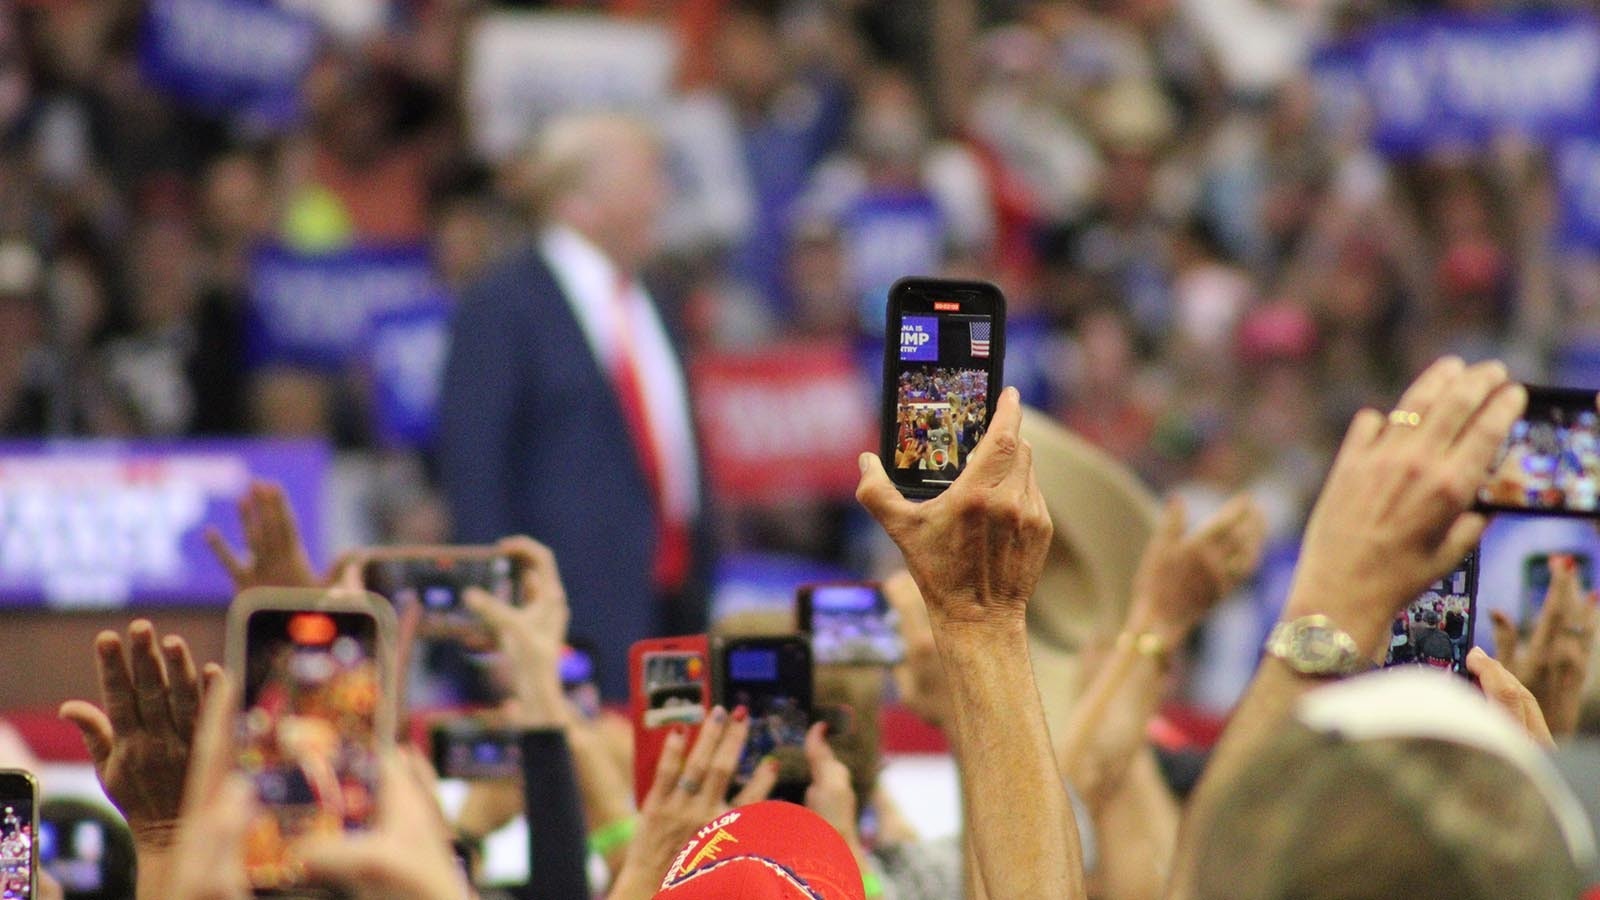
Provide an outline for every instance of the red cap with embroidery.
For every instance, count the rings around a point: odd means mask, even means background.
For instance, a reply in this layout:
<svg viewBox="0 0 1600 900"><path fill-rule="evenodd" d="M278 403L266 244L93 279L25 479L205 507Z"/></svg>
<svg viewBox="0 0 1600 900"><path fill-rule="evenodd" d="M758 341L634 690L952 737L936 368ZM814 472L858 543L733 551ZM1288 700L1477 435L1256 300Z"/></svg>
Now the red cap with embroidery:
<svg viewBox="0 0 1600 900"><path fill-rule="evenodd" d="M765 801L733 810L705 825L677 855L655 900L698 900L705 897L720 900L866 900L862 877L855 859L844 839L821 817L801 806L781 801Z"/></svg>

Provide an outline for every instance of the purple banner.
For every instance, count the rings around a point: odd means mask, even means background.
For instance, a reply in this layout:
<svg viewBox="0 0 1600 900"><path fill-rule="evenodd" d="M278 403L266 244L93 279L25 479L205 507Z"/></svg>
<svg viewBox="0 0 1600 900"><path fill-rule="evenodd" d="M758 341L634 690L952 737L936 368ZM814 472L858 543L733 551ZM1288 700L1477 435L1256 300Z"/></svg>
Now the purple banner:
<svg viewBox="0 0 1600 900"><path fill-rule="evenodd" d="M236 547L244 546L236 504L254 477L279 482L294 508L314 565L321 565L323 495L331 454L325 443L307 441L209 440L182 442L0 442L0 608L41 605L64 609L228 602L234 592L227 573L204 544L205 528L215 525Z"/></svg>
<svg viewBox="0 0 1600 900"><path fill-rule="evenodd" d="M904 316L901 321L900 348L900 360L905 361L937 362L939 358L938 317Z"/></svg>

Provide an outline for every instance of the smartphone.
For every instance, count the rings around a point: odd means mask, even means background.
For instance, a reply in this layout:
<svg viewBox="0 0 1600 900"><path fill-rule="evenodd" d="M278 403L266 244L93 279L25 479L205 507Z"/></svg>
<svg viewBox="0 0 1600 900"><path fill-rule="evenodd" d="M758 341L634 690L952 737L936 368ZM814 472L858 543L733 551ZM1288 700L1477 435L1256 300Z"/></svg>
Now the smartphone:
<svg viewBox="0 0 1600 900"><path fill-rule="evenodd" d="M1582 591L1586 596L1595 590L1594 559L1589 553L1579 551L1563 553L1542 552L1527 555L1523 561L1522 590L1519 603L1517 619L1519 630L1523 635L1531 634L1549 591L1551 576L1549 565L1552 556L1565 556L1573 560Z"/></svg>
<svg viewBox="0 0 1600 900"><path fill-rule="evenodd" d="M891 479L906 497L934 497L952 484L989 425L1002 386L1005 339L1005 301L999 289L987 283L924 278L904 278L891 287L888 299L884 371L881 455Z"/></svg>
<svg viewBox="0 0 1600 900"><path fill-rule="evenodd" d="M1414 664L1450 671L1469 678L1464 659L1473 645L1478 585L1478 553L1474 550L1448 575L1425 590L1398 615L1392 624L1390 641L1384 667Z"/></svg>
<svg viewBox="0 0 1600 900"><path fill-rule="evenodd" d="M1600 517L1600 414L1595 390L1528 386L1528 406L1523 418L1514 424L1491 469L1487 482L1479 490L1477 507L1483 511Z"/></svg>
<svg viewBox="0 0 1600 900"><path fill-rule="evenodd" d="M41 811L38 832L39 869L48 873L59 883L68 898L85 895L121 896L121 889L131 892L133 884L125 882L132 871L131 847L119 853L118 838L103 819L81 814L66 814L58 807L53 815L47 802ZM119 873L128 873L119 878Z"/></svg>
<svg viewBox="0 0 1600 900"><path fill-rule="evenodd" d="M37 885L38 849L36 838L38 830L38 784L33 775L22 769L0 769L0 897L4 900L27 900L34 897Z"/></svg>
<svg viewBox="0 0 1600 900"><path fill-rule="evenodd" d="M478 587L512 605L519 604L520 567L515 559L486 546L423 547L376 548L363 553L362 585L388 599L399 611L417 605L423 611L417 634L422 638L455 640L474 650L488 650L494 647L494 633L465 605L463 594L468 587Z"/></svg>
<svg viewBox="0 0 1600 900"><path fill-rule="evenodd" d="M286 852L300 838L367 828L376 810L381 756L395 734L396 684L394 665L396 620L392 607L379 596L364 591L258 588L241 593L228 610L226 656L228 668L242 689L242 707L238 722L239 767L255 785L260 811L246 834L246 868L256 894L305 893L297 884L300 874Z"/></svg>
<svg viewBox="0 0 1600 900"><path fill-rule="evenodd" d="M890 607L878 583L864 582L805 585L797 590L796 607L799 631L810 636L813 661L818 664L841 665L894 665L904 661L904 647L899 633L897 613Z"/></svg>
<svg viewBox="0 0 1600 900"><path fill-rule="evenodd" d="M802 803L808 776L804 758L804 740L813 718L814 675L810 642L804 636L720 638L717 647L717 702L730 712L741 706L747 708L751 729L729 789L732 794L747 784L759 763L769 755L777 758L780 766L779 784L772 797Z"/></svg>
<svg viewBox="0 0 1600 900"><path fill-rule="evenodd" d="M630 698L635 737L634 780L637 801L642 804L650 789L666 738L673 728L687 728L691 741L709 712L712 682L708 636L701 635L641 640L630 647Z"/></svg>
<svg viewBox="0 0 1600 900"><path fill-rule="evenodd" d="M430 731L430 744L433 764L440 777L472 780L508 780L522 777L521 733L514 729L493 727L477 719L465 718L436 724Z"/></svg>

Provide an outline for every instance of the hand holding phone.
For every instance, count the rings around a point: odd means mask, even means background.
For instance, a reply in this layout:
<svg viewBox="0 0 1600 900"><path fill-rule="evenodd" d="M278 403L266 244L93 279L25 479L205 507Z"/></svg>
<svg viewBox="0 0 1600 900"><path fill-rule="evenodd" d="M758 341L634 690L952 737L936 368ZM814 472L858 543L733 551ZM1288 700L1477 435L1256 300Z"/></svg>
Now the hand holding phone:
<svg viewBox="0 0 1600 900"><path fill-rule="evenodd" d="M241 714L238 721L238 765L254 785L260 809L250 828L246 858L251 885L259 892L288 890L300 883L300 872L287 851L300 838L368 829L375 817L380 761L394 734L396 683L393 670L395 617L390 605L374 594L341 590L254 589L240 595L228 611L228 668L241 688Z"/></svg>
<svg viewBox="0 0 1600 900"><path fill-rule="evenodd" d="M881 457L892 481L906 497L926 498L938 495L952 484L987 428L997 404L1003 375L1005 299L999 290L988 283L908 277L896 283L889 292L885 351Z"/></svg>
<svg viewBox="0 0 1600 900"><path fill-rule="evenodd" d="M494 647L494 633L466 606L465 593L468 588L479 588L509 605L520 605L521 566L515 557L489 546L377 548L363 552L362 585L388 599L399 611L414 606L421 609L420 637L455 641L473 650L488 650Z"/></svg>

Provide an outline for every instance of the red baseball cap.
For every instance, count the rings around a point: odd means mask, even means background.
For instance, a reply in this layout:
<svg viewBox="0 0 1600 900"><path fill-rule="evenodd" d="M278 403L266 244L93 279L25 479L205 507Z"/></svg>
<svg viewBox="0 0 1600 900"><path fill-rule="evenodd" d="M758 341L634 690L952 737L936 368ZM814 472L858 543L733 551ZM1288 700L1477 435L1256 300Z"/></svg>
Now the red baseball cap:
<svg viewBox="0 0 1600 900"><path fill-rule="evenodd" d="M656 900L848 900L866 900L861 872L847 843L824 819L802 806L780 801L765 801L733 810L705 825L679 853L664 880Z"/></svg>

